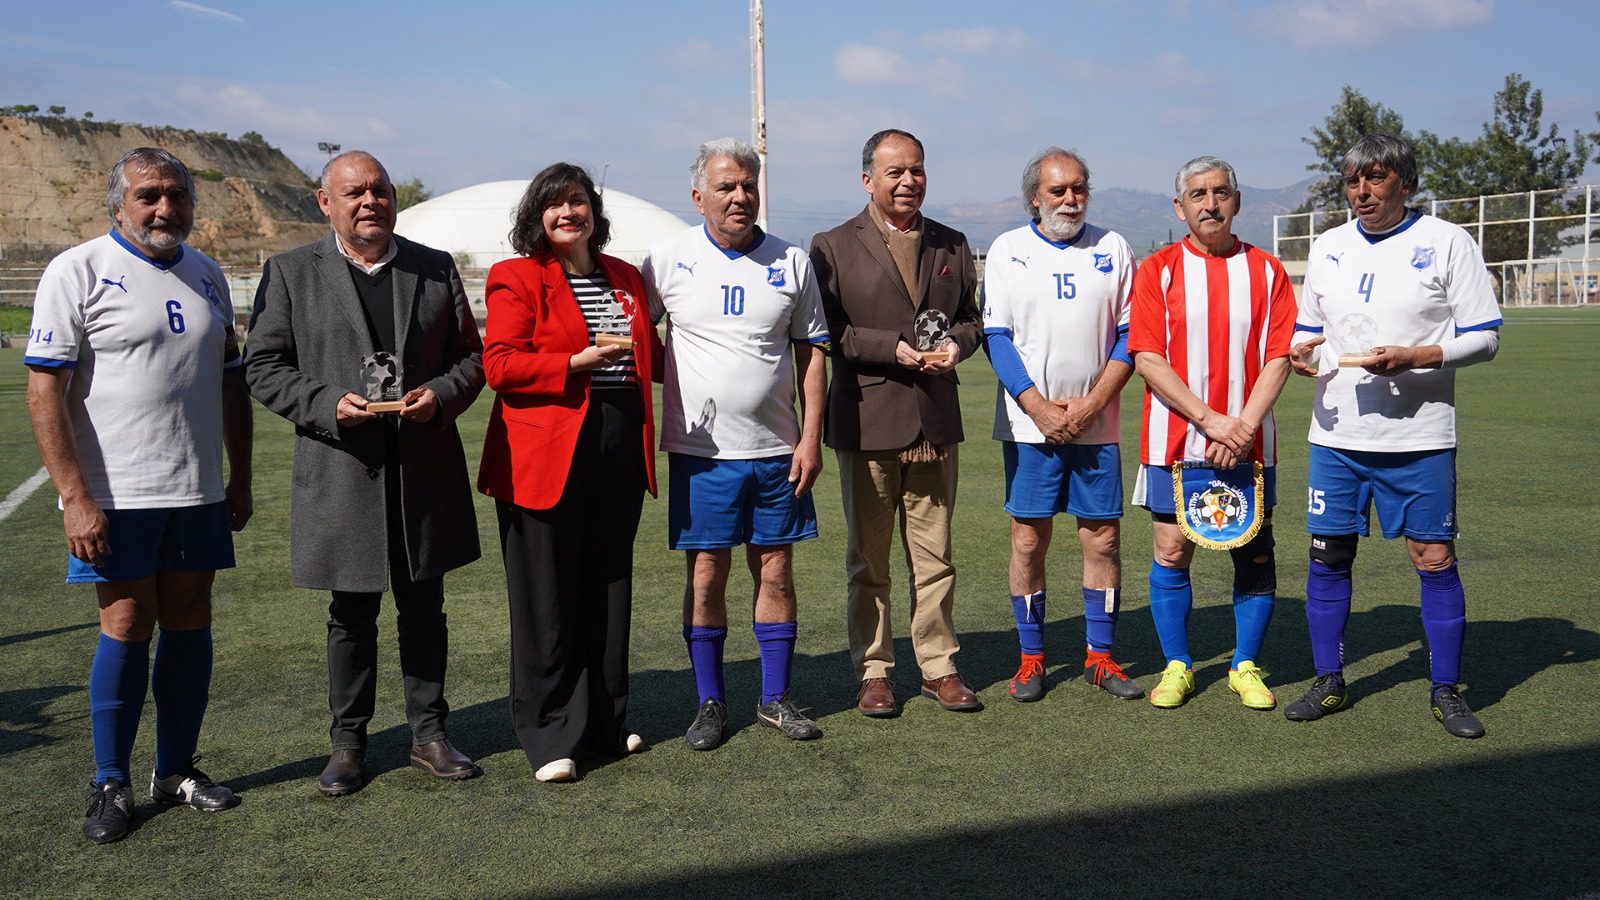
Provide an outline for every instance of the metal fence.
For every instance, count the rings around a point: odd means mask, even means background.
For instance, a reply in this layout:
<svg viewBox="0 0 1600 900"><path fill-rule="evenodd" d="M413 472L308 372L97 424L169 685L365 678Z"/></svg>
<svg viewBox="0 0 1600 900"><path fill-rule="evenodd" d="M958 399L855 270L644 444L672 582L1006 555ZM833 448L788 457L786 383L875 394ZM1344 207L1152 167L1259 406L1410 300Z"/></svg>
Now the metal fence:
<svg viewBox="0 0 1600 900"><path fill-rule="evenodd" d="M1579 305L1600 302L1600 195L1600 184L1567 189L1425 201L1429 213L1464 227L1481 246L1501 303L1508 306ZM1316 236L1350 220L1352 214L1347 210L1274 215L1274 252L1298 279Z"/></svg>

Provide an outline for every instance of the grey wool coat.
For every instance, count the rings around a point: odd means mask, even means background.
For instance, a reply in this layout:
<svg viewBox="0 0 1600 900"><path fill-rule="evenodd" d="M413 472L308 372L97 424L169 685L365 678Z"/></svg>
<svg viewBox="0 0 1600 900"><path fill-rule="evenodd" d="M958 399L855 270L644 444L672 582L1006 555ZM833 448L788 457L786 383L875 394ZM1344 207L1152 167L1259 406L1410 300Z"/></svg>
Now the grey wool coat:
<svg viewBox="0 0 1600 900"><path fill-rule="evenodd" d="M340 428L334 410L345 392L364 393L362 359L376 350L348 264L331 232L320 240L268 259L255 298L245 356L245 376L252 396L295 426L290 526L292 582L304 588L376 593L388 587L389 561L385 503L385 422ZM392 263L397 348L403 390L431 387L440 402L439 414L426 423L399 422L399 477L409 574L413 580L438 576L478 559L480 552L471 488L456 418L473 404L485 383L481 339L454 262L448 254L396 236L397 254Z"/></svg>

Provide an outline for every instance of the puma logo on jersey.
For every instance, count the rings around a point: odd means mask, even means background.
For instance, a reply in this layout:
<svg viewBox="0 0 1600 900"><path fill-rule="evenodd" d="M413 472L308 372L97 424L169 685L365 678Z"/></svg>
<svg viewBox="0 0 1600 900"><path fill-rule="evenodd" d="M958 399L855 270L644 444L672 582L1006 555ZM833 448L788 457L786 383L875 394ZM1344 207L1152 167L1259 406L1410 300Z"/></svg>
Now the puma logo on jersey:
<svg viewBox="0 0 1600 900"><path fill-rule="evenodd" d="M1340 264L1343 253L1337 255L1331 254L1325 254L1326 258L1331 261L1337 266Z"/></svg>
<svg viewBox="0 0 1600 900"><path fill-rule="evenodd" d="M682 269L689 272L690 276L693 277L694 273L694 269L698 264L698 262L693 265L680 261L675 264L675 269Z"/></svg>
<svg viewBox="0 0 1600 900"><path fill-rule="evenodd" d="M1012 256L1010 261L1018 264L1026 268L1028 263L1027 264L1027 259L1014 256Z"/></svg>
<svg viewBox="0 0 1600 900"><path fill-rule="evenodd" d="M113 281L107 278L101 278L100 281L102 285L118 287L124 291L125 294L129 292L123 283L126 277L125 275L120 277L117 281Z"/></svg>

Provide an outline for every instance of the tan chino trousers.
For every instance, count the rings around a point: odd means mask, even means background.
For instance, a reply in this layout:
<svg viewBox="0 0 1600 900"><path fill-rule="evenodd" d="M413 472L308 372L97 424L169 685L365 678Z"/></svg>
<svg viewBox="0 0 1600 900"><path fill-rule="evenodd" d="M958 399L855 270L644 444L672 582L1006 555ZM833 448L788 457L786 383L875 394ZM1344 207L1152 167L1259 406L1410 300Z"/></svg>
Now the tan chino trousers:
<svg viewBox="0 0 1600 900"><path fill-rule="evenodd" d="M959 648L953 620L955 570L952 560L951 522L957 485L957 445L950 445L942 462L902 463L898 451L863 451L837 450L844 514L847 525L848 637L852 663L861 678L890 677L894 664L889 559L891 534L898 518L911 584L909 589L912 644L923 679L933 680L956 672L954 657Z"/></svg>

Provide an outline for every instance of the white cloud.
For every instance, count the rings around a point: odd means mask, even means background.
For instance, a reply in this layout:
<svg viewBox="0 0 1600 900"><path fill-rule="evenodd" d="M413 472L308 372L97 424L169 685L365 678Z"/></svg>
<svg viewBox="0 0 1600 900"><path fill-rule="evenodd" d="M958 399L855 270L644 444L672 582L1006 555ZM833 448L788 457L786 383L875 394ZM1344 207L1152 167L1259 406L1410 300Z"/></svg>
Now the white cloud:
<svg viewBox="0 0 1600 900"><path fill-rule="evenodd" d="M1272 36L1287 38L1300 48L1336 46L1355 47L1406 39L1416 34L1450 30L1487 23L1493 16L1493 0L1280 0L1274 6L1262 12L1257 19L1259 29Z"/></svg>
<svg viewBox="0 0 1600 900"><path fill-rule="evenodd" d="M184 0L168 0L169 8L190 15L215 21L220 21L235 25L241 25L245 22L241 17L235 14Z"/></svg>
<svg viewBox="0 0 1600 900"><path fill-rule="evenodd" d="M937 31L922 35L918 41L925 47L948 52L977 55L994 55L1019 53L1025 51L1030 43L1027 35L1019 28L970 27Z"/></svg>
<svg viewBox="0 0 1600 900"><path fill-rule="evenodd" d="M192 83L179 85L174 97L191 108L203 113L205 120L227 126L227 130L255 130L271 136L278 141L336 141L351 149L359 143L391 140L395 135L394 129L381 119L330 113L311 106L279 103L241 85L231 84L218 87L205 87Z"/></svg>
<svg viewBox="0 0 1600 900"><path fill-rule="evenodd" d="M834 70L841 79L849 82L868 85L888 85L909 83L918 79L919 74L902 55L895 51L883 47L851 43L841 46L834 56Z"/></svg>

